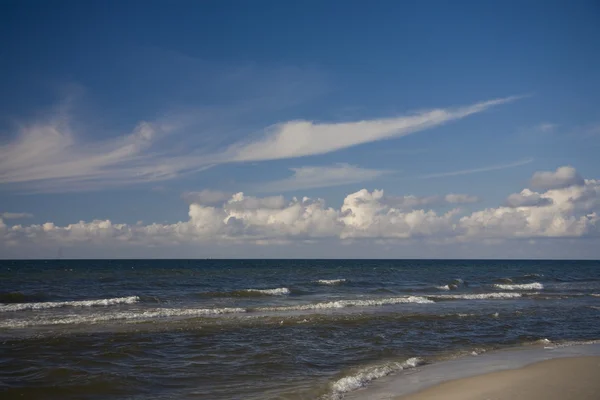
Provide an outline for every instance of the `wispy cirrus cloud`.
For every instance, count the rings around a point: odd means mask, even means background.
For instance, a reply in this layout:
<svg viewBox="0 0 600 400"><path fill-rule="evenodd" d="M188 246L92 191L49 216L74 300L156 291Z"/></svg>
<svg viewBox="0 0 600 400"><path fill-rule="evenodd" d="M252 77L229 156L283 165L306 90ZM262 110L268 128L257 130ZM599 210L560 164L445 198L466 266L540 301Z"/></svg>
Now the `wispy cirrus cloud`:
<svg viewBox="0 0 600 400"><path fill-rule="evenodd" d="M399 117L338 123L317 123L302 120L285 122L269 128L264 136L258 140L242 143L237 143L229 147L224 156L231 161L252 161L281 159L323 154L366 143L405 136L420 131L438 126L482 112L492 107L512 102L522 98L522 96L512 96L503 98L495 99L457 108L436 109Z"/></svg>
<svg viewBox="0 0 600 400"><path fill-rule="evenodd" d="M283 192L295 190L328 187L339 186L375 180L385 175L393 173L393 171L362 168L348 164L343 163L330 166L308 166L296 168L291 168L293 175L289 178L265 183L257 187L258 192L274 192L279 191Z"/></svg>
<svg viewBox="0 0 600 400"><path fill-rule="evenodd" d="M2 212L4 213L0 213L0 219L18 219L33 218L33 214L29 213L20 212L14 213L16 212Z"/></svg>
<svg viewBox="0 0 600 400"><path fill-rule="evenodd" d="M484 172L507 169L517 167L528 164L534 161L533 157L522 160L505 164L495 165L489 166L470 169L461 170L430 174L419 176L419 178L426 179L445 177L454 176L465 175Z"/></svg>
<svg viewBox="0 0 600 400"><path fill-rule="evenodd" d="M455 108L442 108L398 117L339 123L315 123L307 121L290 121L265 129L263 135L252 140L239 139L223 149L197 141L196 137L210 136L203 119L188 115L178 115L150 121L142 121L122 136L107 138L103 135L80 132L73 129L68 107L61 107L50 118L21 126L14 139L0 145L0 184L12 184L33 191L47 192L89 190L167 180L204 170L220 164L292 158L323 154L370 142L400 137L480 113L492 107L518 100L518 95ZM357 182L381 176L382 171L361 169L347 165L328 170L296 169L292 178L280 183L290 191L293 185L299 188L320 187L336 184L336 176L341 184ZM81 137L105 137L94 141L83 141ZM193 131L205 133L196 136ZM223 111L222 121L228 112Z"/></svg>
<svg viewBox="0 0 600 400"><path fill-rule="evenodd" d="M546 133L550 132L554 132L558 127L558 125L553 123L545 122L546 123L541 123L534 127L534 130L540 132Z"/></svg>

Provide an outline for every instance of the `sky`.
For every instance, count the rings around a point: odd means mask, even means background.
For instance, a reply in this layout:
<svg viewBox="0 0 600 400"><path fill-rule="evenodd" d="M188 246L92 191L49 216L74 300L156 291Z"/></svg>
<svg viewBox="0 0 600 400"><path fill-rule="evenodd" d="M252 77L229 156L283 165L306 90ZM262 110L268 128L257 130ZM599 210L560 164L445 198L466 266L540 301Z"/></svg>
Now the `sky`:
<svg viewBox="0 0 600 400"><path fill-rule="evenodd" d="M2 258L147 258L600 258L600 5L594 1L304 1L105 1L99 2L63 1L4 1L0 3L0 253Z"/></svg>

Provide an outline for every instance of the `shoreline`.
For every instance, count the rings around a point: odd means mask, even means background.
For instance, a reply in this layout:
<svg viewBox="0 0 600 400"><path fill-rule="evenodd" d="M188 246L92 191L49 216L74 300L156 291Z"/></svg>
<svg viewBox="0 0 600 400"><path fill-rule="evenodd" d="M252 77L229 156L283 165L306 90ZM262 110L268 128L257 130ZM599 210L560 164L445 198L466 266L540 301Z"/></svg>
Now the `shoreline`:
<svg viewBox="0 0 600 400"><path fill-rule="evenodd" d="M523 370L531 366L550 361L561 365L561 361L576 359L596 359L598 367L594 376L600 376L600 341L594 340L585 342L566 342L560 343L542 342L538 345L505 348L480 354L467 355L457 358L424 365L409 369L374 380L368 385L360 389L346 393L344 398L350 400L418 400L444 398L453 399L479 399L502 400L512 398L519 398L513 395L506 397L501 396L504 390L512 387L512 383L507 381L504 389L499 389L497 394L479 393L479 396L470 397L465 393L458 391L455 397L450 397L446 390L439 392L434 396L429 393L443 385L448 385L460 382L457 387L464 389L469 387L480 378L505 373L517 376ZM580 397L566 397L562 396L561 400ZM530 398L536 400L530 394L522 399ZM558 366L553 368L557 371L564 368ZM561 381L557 376L552 382ZM577 368L583 376L584 372L581 368ZM413 397L425 394L429 397ZM599 387L595 393L600 393ZM571 378L574 382L577 378Z"/></svg>
<svg viewBox="0 0 600 400"><path fill-rule="evenodd" d="M584 400L590 400L597 399L600 393L600 356L584 356L582 357L572 357L558 358L537 362L521 368L495 372L448 381L412 394L396 397L396 400L427 400L443 398L447 400L477 400L481 399L506 400L540 400L544 399L553 400L573 399Z"/></svg>

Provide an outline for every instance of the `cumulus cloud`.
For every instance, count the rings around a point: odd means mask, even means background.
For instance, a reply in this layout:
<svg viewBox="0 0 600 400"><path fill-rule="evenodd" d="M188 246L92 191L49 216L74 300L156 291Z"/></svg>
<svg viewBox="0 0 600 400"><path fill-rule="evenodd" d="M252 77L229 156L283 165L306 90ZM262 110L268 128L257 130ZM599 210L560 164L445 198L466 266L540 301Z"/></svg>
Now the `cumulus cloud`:
<svg viewBox="0 0 600 400"><path fill-rule="evenodd" d="M340 234L340 238L393 238L404 239L415 237L438 235L443 233L452 234L452 218L456 212L456 209L439 216L435 211L416 210L405 211L386 205L383 190L375 190L371 192L364 189L346 197L340 211L339 219L343 224L344 228Z"/></svg>
<svg viewBox="0 0 600 400"><path fill-rule="evenodd" d="M444 197L444 199L447 203L454 204L464 204L475 203L481 200L477 196L473 196L464 194L449 194Z"/></svg>
<svg viewBox="0 0 600 400"><path fill-rule="evenodd" d="M533 237L578 237L594 235L598 235L600 226L599 220L600 204L600 180L585 180L582 185L574 185L552 189L539 193L526 189L520 193L509 196L508 201L508 206L486 209L461 218L460 223L461 227L465 229L464 236L469 237L477 236L484 237L510 237L514 238ZM537 173L533 176L551 176L552 172L546 173Z"/></svg>
<svg viewBox="0 0 600 400"><path fill-rule="evenodd" d="M286 199L282 196L255 197L239 193L234 194L220 204L215 204L216 197L203 196L204 202L195 202L189 205L189 220L170 224L117 224L108 220L102 221L80 222L60 227L52 223L9 226L0 218L0 245L13 246L32 244L36 246L94 244L129 246L134 245L146 246L221 242L267 244L323 240L371 240L378 243L391 243L395 241L418 240L433 243L453 243L469 241L489 241L514 239L600 237L600 180L588 179L581 184L535 192L530 189L508 196L507 205L475 211L467 214L456 208L443 213L435 210L435 206L474 202L477 198L462 194L424 197L410 196L388 196L381 190L361 190L347 195L339 208L327 206L323 199L299 198Z"/></svg>
<svg viewBox="0 0 600 400"><path fill-rule="evenodd" d="M583 185L584 181L574 168L569 166L558 167L556 171L548 171L536 172L531 179L531 186L536 189L544 190L564 188L575 185Z"/></svg>
<svg viewBox="0 0 600 400"><path fill-rule="evenodd" d="M374 180L384 175L392 173L392 171L362 168L344 163L331 166L308 166L296 168L292 168L293 175L288 178L263 184L258 186L257 190L264 192L270 192L279 191L283 192L288 191L304 189L338 186Z"/></svg>
<svg viewBox="0 0 600 400"><path fill-rule="evenodd" d="M506 202L507 206L512 207L536 207L545 206L553 204L552 199L547 197L542 197L541 193L534 192L529 189L524 189L520 193L516 193L512 194L508 197Z"/></svg>
<svg viewBox="0 0 600 400"><path fill-rule="evenodd" d="M29 213L25 213L21 212L22 213L6 212L2 212L4 213L0 213L0 218L5 219L17 219L32 218L34 214Z"/></svg>
<svg viewBox="0 0 600 400"><path fill-rule="evenodd" d="M478 197L465 194L451 194L453 193L442 196L435 195L422 197L412 195L402 196L385 196L381 201L391 207L404 210L410 210L418 208L439 206L444 205L454 205L474 203L480 201Z"/></svg>

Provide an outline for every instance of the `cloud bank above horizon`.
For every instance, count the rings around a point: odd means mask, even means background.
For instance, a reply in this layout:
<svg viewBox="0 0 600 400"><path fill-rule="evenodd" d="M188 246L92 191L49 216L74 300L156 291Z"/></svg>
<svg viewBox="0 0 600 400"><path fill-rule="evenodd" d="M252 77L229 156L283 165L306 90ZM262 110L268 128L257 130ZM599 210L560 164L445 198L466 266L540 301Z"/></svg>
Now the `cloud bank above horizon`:
<svg viewBox="0 0 600 400"><path fill-rule="evenodd" d="M322 199L298 198L286 199L282 196L255 197L237 193L230 195L213 190L189 195L188 220L169 224L124 224L106 220L82 221L64 226L57 226L52 222L28 225L8 225L6 219L0 219L0 247L25 250L32 246L54 248L58 246L143 247L187 244L244 243L253 245L303 243L312 243L326 240L346 243L358 240L379 243L399 243L408 239L428 243L454 243L477 242L484 240L518 240L548 238L579 238L600 237L600 179L581 179L574 167L564 166L554 171L544 171L533 174L531 186L545 186L546 190L538 192L526 187L519 193L509 194L504 205L470 212L460 207L468 205L475 206L480 199L466 194L451 193L441 196L420 197L414 196L387 196L384 191L363 189L347 195L339 208L328 207Z"/></svg>

